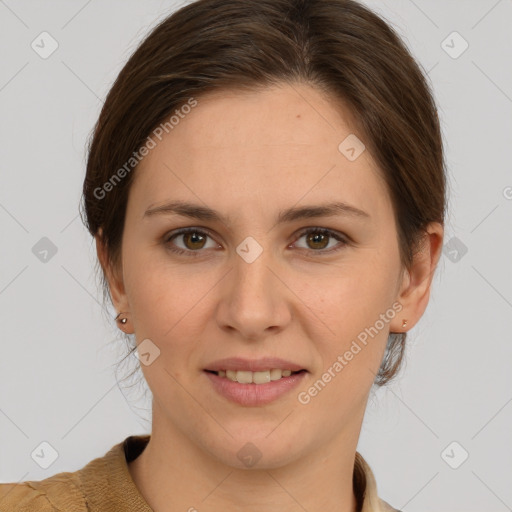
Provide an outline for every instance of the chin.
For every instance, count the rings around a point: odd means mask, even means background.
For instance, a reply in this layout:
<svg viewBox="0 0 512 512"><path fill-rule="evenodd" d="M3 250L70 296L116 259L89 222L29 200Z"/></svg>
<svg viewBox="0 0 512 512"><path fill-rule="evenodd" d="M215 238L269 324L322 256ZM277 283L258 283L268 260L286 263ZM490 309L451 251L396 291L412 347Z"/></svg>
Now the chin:
<svg viewBox="0 0 512 512"><path fill-rule="evenodd" d="M300 455L300 449L299 442L304 443L304 435L299 435L295 438L290 432L285 429L277 435L276 423L271 428L259 429L251 428L252 434L243 432L232 437L226 436L224 440L214 446L210 445L209 451L219 461L228 466L239 469L260 470L280 468L296 460Z"/></svg>

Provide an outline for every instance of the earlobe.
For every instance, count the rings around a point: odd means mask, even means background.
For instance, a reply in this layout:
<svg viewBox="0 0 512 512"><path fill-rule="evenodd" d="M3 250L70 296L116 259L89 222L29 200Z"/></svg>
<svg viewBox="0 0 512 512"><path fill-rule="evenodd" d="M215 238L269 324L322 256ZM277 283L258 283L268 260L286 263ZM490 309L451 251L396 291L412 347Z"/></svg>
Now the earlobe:
<svg viewBox="0 0 512 512"><path fill-rule="evenodd" d="M397 299L403 307L400 317L407 317L407 330L414 326L419 320L425 311L429 301L432 280L442 251L443 231L442 225L438 223L432 223L427 226L418 251L414 254L413 261L410 268L404 271L402 284ZM397 318L390 325L391 332L405 332L405 326L401 325L402 320Z"/></svg>
<svg viewBox="0 0 512 512"><path fill-rule="evenodd" d="M120 330L121 330L127 334L131 334L135 333L129 319L128 314L122 312L117 315L115 319Z"/></svg>

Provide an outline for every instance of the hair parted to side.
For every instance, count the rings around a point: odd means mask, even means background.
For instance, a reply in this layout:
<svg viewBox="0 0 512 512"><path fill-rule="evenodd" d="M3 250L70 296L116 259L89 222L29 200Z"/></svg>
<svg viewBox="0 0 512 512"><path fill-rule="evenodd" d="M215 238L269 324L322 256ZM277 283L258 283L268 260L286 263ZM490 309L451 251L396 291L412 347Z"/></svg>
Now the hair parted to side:
<svg viewBox="0 0 512 512"><path fill-rule="evenodd" d="M442 138L436 105L425 75L393 28L379 16L355 0L198 0L181 8L160 22L142 42L122 69L109 92L89 141L86 174L83 186L83 221L92 236L96 236L101 228L101 236L112 270L120 269L122 237L128 196L137 166L100 197L98 192L144 143L150 133L180 107L208 92L223 89L254 90L274 85L303 83L317 88L333 97L333 109L338 101L349 108L366 147L376 162L388 188L396 220L401 261L404 269L409 268L425 227L431 222L444 223L446 204L445 193L446 183ZM389 337L384 358L374 384L380 386L385 384L399 372L404 353L406 333L392 333ZM101 269L104 298L110 298L105 272Z"/></svg>

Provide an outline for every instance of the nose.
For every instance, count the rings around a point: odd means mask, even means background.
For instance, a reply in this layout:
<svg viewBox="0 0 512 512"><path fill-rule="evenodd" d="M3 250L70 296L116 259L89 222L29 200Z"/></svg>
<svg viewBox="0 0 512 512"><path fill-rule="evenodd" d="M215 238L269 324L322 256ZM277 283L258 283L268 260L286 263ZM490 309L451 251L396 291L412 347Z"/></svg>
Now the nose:
<svg viewBox="0 0 512 512"><path fill-rule="evenodd" d="M216 314L219 327L232 335L236 332L240 338L253 341L261 340L270 335L279 333L290 323L292 316L289 298L291 293L284 283L277 264L273 259L270 250L266 249L254 260L246 259L237 253L234 256L232 269L225 277L221 284L221 295Z"/></svg>

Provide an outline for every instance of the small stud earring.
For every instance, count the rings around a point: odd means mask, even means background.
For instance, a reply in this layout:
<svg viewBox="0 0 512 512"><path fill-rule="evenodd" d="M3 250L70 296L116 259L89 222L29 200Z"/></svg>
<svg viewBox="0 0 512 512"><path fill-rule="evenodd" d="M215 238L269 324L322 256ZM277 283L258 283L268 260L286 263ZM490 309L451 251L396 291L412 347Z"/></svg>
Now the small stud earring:
<svg viewBox="0 0 512 512"><path fill-rule="evenodd" d="M407 320L405 319L403 319L402 326L402 328L405 328L407 324Z"/></svg>
<svg viewBox="0 0 512 512"><path fill-rule="evenodd" d="M116 322L117 321L123 325L125 325L127 322L127 317L119 318L122 314L123 313L119 313L116 318Z"/></svg>

